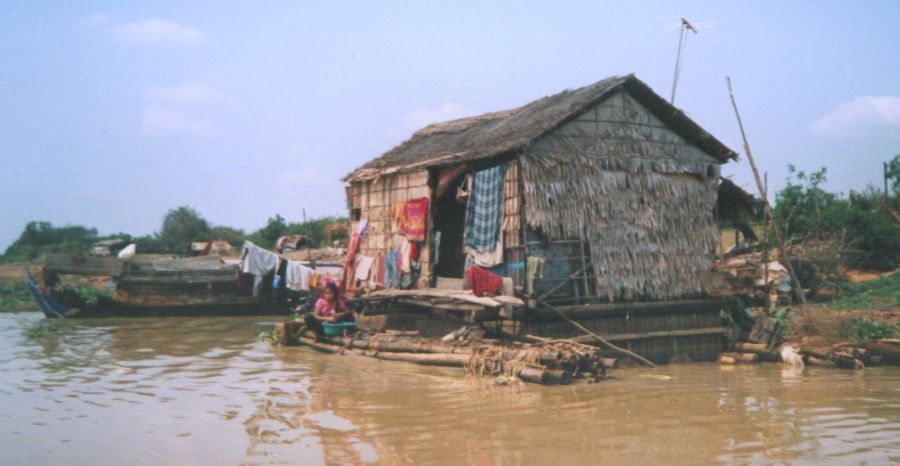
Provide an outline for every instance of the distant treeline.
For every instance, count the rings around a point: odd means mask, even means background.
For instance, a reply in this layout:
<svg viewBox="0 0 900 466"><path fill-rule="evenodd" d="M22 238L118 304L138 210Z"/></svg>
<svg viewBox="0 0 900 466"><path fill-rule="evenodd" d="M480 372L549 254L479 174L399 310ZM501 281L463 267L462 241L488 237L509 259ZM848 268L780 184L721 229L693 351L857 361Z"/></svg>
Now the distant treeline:
<svg viewBox="0 0 900 466"><path fill-rule="evenodd" d="M776 193L774 214L788 241L795 244L809 241L832 242L837 246L834 255L841 255L849 266L885 270L900 267L900 156L896 156L886 167L887 180L890 187L887 191L870 186L861 192L851 192L847 195L825 191L821 186L826 180L826 169L808 174L791 167L786 187ZM98 239L119 238L136 243L140 253L188 254L191 242L215 239L228 241L238 248L244 237L269 249L281 235L301 234L311 239L313 244L320 244L326 239L326 228L333 223L347 220L341 217L323 217L300 223L288 223L279 215L269 219L265 226L251 233L225 226L212 225L191 207L183 206L168 211L157 234L136 237L123 233L100 237L96 229L79 226L55 227L48 222L32 222L28 224L19 239L8 248L0 259L6 261L22 261L33 260L48 252L71 253L85 253Z"/></svg>
<svg viewBox="0 0 900 466"><path fill-rule="evenodd" d="M97 229L80 226L54 226L50 222L40 221L29 222L18 239L6 249L0 260L7 262L33 261L47 253L86 254L96 242L103 239L119 239L135 243L140 253L187 255L190 251L190 243L197 241L226 240L238 249L245 238L263 247L272 248L279 237L286 235L300 234L309 238L314 246L322 244L326 237L326 228L330 225L347 219L338 216L317 218L301 223L288 223L279 215L269 219L266 225L251 233L232 227L211 224L192 207L182 206L168 211L158 232L151 235L135 236L125 233L100 236ZM345 238L345 233L336 233L335 239Z"/></svg>

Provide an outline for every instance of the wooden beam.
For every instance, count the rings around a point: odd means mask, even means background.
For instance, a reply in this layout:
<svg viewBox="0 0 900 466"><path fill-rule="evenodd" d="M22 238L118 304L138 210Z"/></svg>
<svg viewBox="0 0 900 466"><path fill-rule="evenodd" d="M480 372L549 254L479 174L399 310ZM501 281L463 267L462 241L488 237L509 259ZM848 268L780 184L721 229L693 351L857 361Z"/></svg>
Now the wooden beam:
<svg viewBox="0 0 900 466"><path fill-rule="evenodd" d="M570 318L605 317L646 314L704 312L718 311L730 307L725 300L714 299L706 300L667 301L638 303L611 303L554 307ZM562 318L557 313L549 309L538 308L534 309L514 309L512 316L512 320L558 320Z"/></svg>

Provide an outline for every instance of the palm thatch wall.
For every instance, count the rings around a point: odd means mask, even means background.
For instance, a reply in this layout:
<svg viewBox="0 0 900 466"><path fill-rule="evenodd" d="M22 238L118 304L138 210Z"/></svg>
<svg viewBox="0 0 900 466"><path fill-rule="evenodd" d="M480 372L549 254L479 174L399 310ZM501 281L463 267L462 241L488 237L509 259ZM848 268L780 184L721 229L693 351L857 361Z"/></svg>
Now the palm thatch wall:
<svg viewBox="0 0 900 466"><path fill-rule="evenodd" d="M676 299L702 294L701 278L709 266L719 235L714 219L719 162L686 141L626 94L621 93L536 142L521 157L523 175L526 219L529 226L554 239L585 239L588 243L598 294L610 300L654 299Z"/></svg>

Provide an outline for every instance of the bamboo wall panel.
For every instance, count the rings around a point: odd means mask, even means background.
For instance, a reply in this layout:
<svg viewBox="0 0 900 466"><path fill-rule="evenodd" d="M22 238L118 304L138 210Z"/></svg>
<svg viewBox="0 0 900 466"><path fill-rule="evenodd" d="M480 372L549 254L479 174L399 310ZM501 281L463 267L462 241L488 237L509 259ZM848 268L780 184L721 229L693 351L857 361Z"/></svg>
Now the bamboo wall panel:
<svg viewBox="0 0 900 466"><path fill-rule="evenodd" d="M398 246L400 239L399 226L393 217L393 206L411 199L426 197L431 198L431 191L429 185L429 172L424 170L407 173L397 173L367 181L352 183L348 191L351 207L360 209L360 218L368 220L367 237L360 241L360 254L372 256L384 254ZM428 231L420 255L421 271L419 280L420 286L427 280L427 273L429 269L431 227L429 218ZM359 221L351 221L351 231L358 231Z"/></svg>

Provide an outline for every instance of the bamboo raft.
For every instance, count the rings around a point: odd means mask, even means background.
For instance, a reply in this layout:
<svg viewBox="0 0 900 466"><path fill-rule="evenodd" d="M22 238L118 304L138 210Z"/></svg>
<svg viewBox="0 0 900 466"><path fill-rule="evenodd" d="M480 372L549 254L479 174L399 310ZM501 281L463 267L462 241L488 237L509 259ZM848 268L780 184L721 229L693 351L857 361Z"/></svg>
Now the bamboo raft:
<svg viewBox="0 0 900 466"><path fill-rule="evenodd" d="M417 332L392 331L369 334L361 332L339 337L326 337L316 340L308 331L302 330L300 322L285 322L277 325L272 339L276 343L287 345L302 345L324 353L359 356L383 360L408 362L417 364L461 368L469 374L486 377L497 377L498 381L516 379L529 383L549 385L568 384L578 381L595 382L608 378L610 370L616 366L616 359L603 356L601 348L569 340L543 340L532 343L526 342L473 338L468 335L455 336L451 334L441 340L420 337Z"/></svg>

